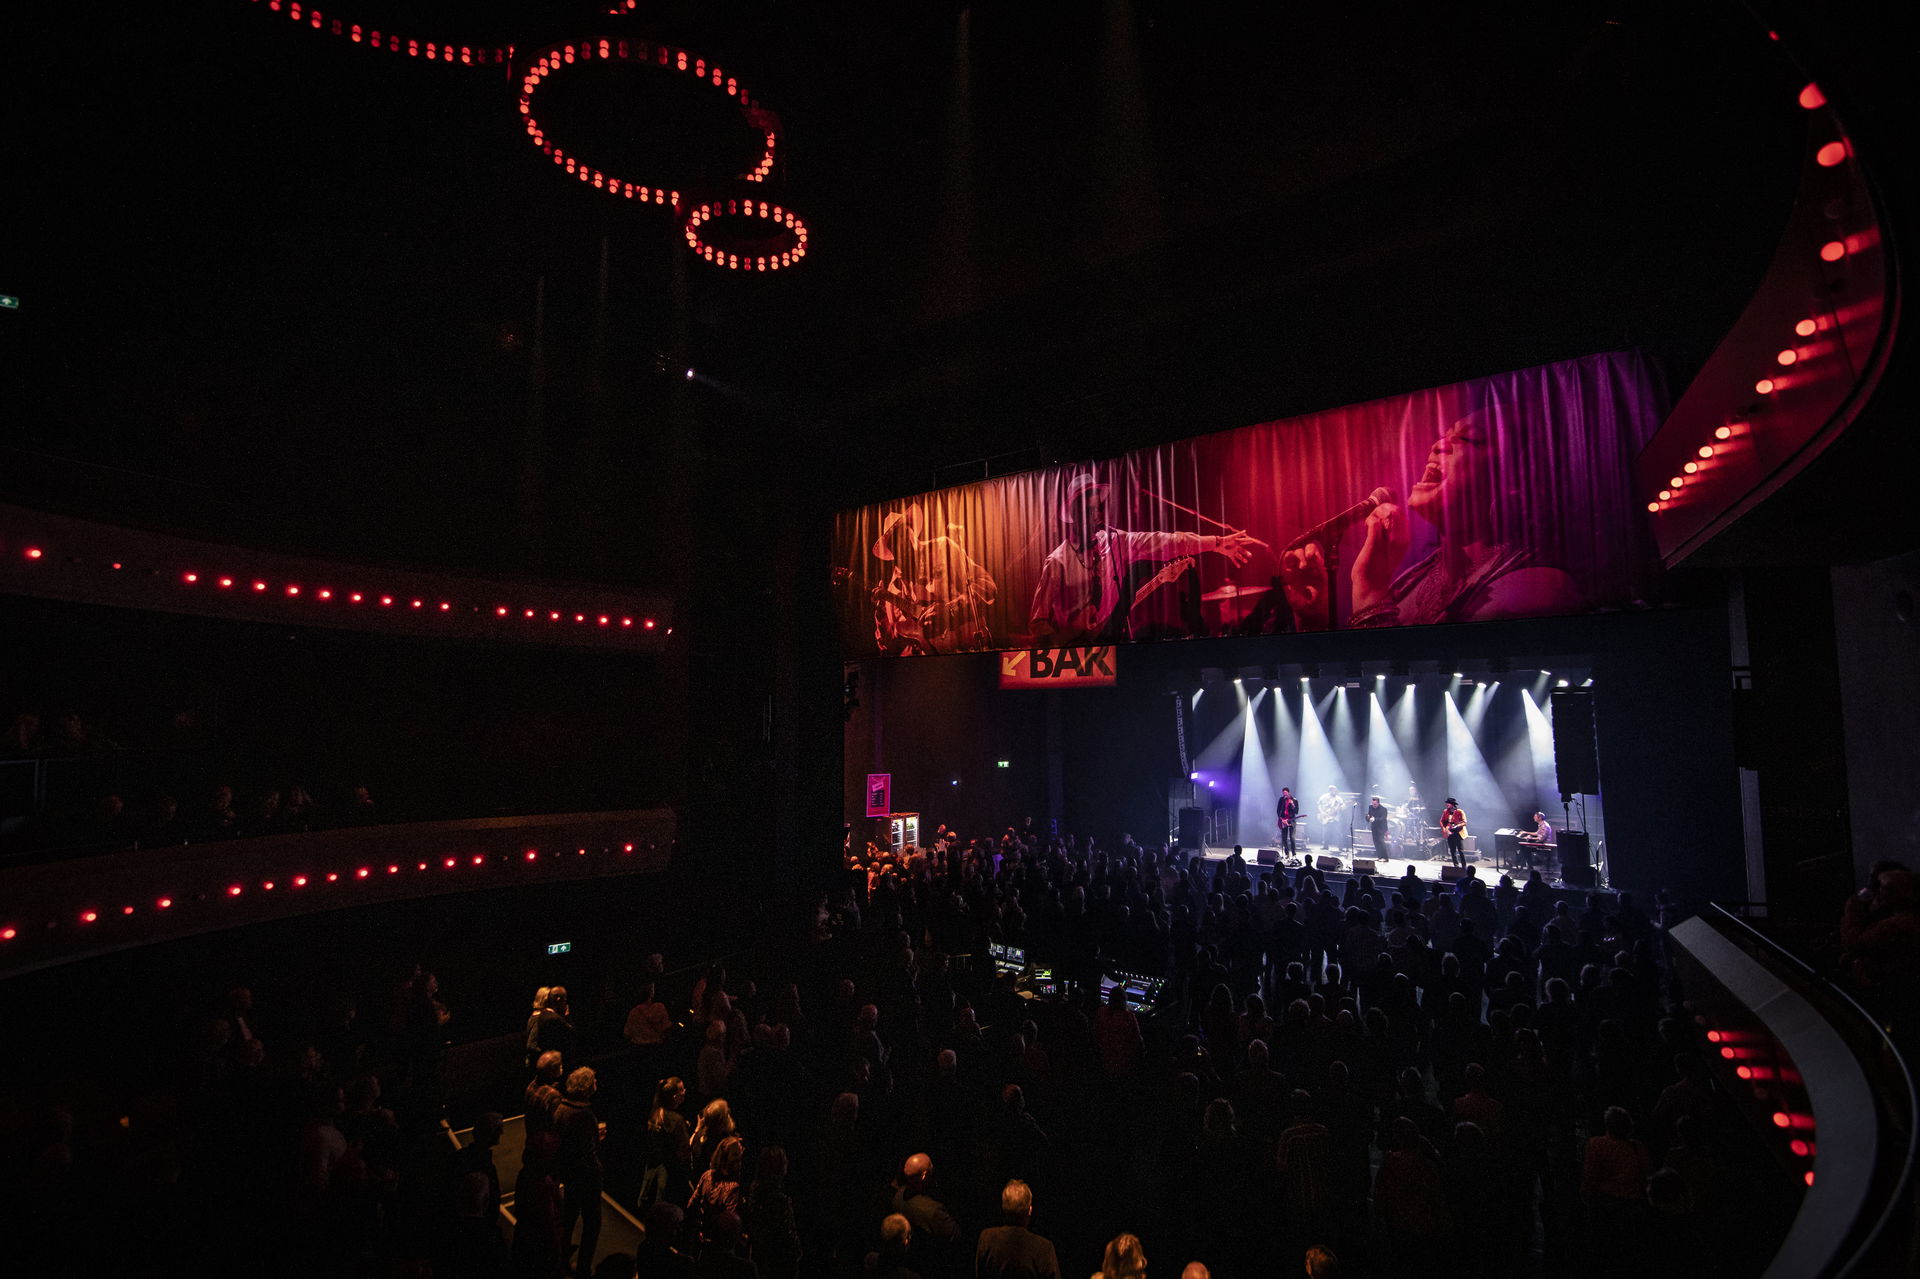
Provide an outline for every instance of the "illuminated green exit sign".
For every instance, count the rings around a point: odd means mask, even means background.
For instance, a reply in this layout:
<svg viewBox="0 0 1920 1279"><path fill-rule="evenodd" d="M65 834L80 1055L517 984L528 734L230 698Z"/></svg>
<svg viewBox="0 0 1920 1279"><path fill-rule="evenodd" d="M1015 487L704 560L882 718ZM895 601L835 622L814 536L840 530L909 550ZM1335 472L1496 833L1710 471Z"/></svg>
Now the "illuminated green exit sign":
<svg viewBox="0 0 1920 1279"><path fill-rule="evenodd" d="M571 941L562 941L549 944L547 950L549 956L570 953L572 946Z"/></svg>
<svg viewBox="0 0 1920 1279"><path fill-rule="evenodd" d="M0 309L19 310L21 303L18 297L11 295L0 294Z"/></svg>

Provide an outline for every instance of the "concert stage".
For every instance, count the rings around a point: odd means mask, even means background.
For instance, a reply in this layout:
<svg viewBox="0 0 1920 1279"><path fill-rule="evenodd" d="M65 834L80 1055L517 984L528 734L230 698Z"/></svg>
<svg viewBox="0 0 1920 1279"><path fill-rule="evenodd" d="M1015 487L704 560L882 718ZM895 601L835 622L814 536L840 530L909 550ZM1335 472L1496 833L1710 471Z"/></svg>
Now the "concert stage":
<svg viewBox="0 0 1920 1279"><path fill-rule="evenodd" d="M1376 884L1401 879L1410 865L1416 877L1428 884L1444 883L1443 871L1450 863L1445 860L1387 858L1375 860L1376 869L1370 873ZM1496 859L1483 856L1469 861L1476 867L1476 876L1485 882L1490 892L1503 873L1511 873L1517 886L1526 882L1525 870L1503 871ZM1342 882L1356 876L1352 868L1355 860L1351 851L1341 854L1314 849L1301 851L1300 860L1313 867L1321 856L1338 856L1342 864L1340 870L1323 872L1328 878ZM1291 879L1295 872L1276 865L1263 866L1257 863L1257 850L1242 848L1241 853L1250 871L1270 874L1281 870ZM1585 892L1589 890L1567 883L1559 877L1559 868L1539 867L1548 885L1557 890ZM1224 861L1233 854L1233 847L1209 847L1203 849L1203 857L1209 861Z"/></svg>

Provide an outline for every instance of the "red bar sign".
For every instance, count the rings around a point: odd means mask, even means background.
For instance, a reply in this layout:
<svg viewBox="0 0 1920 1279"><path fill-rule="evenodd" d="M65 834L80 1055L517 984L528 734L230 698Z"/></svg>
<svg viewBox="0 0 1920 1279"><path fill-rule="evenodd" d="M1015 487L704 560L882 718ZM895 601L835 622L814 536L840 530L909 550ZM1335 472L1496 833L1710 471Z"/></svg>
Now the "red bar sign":
<svg viewBox="0 0 1920 1279"><path fill-rule="evenodd" d="M1117 651L1112 645L1076 647L1046 648L1004 652L1000 656L1000 688L1019 689L1069 687L1107 687L1116 683Z"/></svg>

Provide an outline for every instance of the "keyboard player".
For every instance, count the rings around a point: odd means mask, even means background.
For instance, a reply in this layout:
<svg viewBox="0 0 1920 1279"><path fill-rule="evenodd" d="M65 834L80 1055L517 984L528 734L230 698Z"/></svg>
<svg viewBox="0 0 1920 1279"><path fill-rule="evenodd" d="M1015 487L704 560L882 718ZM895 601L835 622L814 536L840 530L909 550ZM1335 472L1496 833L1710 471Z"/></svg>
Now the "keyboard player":
<svg viewBox="0 0 1920 1279"><path fill-rule="evenodd" d="M1544 860L1544 850L1555 846L1554 831L1543 812L1536 812L1533 816L1533 829L1519 832L1517 840L1530 868L1538 860Z"/></svg>

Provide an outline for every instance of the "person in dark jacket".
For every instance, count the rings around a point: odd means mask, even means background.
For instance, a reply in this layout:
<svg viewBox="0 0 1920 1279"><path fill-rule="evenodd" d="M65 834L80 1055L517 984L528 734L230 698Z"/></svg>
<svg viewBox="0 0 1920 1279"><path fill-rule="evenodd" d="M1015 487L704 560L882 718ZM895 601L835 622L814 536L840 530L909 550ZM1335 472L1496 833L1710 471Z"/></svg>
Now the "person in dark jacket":
<svg viewBox="0 0 1920 1279"><path fill-rule="evenodd" d="M1026 1182L1016 1179L1007 1182L1001 1194L1001 1208L1007 1224L982 1231L975 1249L974 1279L1061 1279L1055 1247L1050 1241L1029 1229L1033 1208L1032 1192Z"/></svg>

